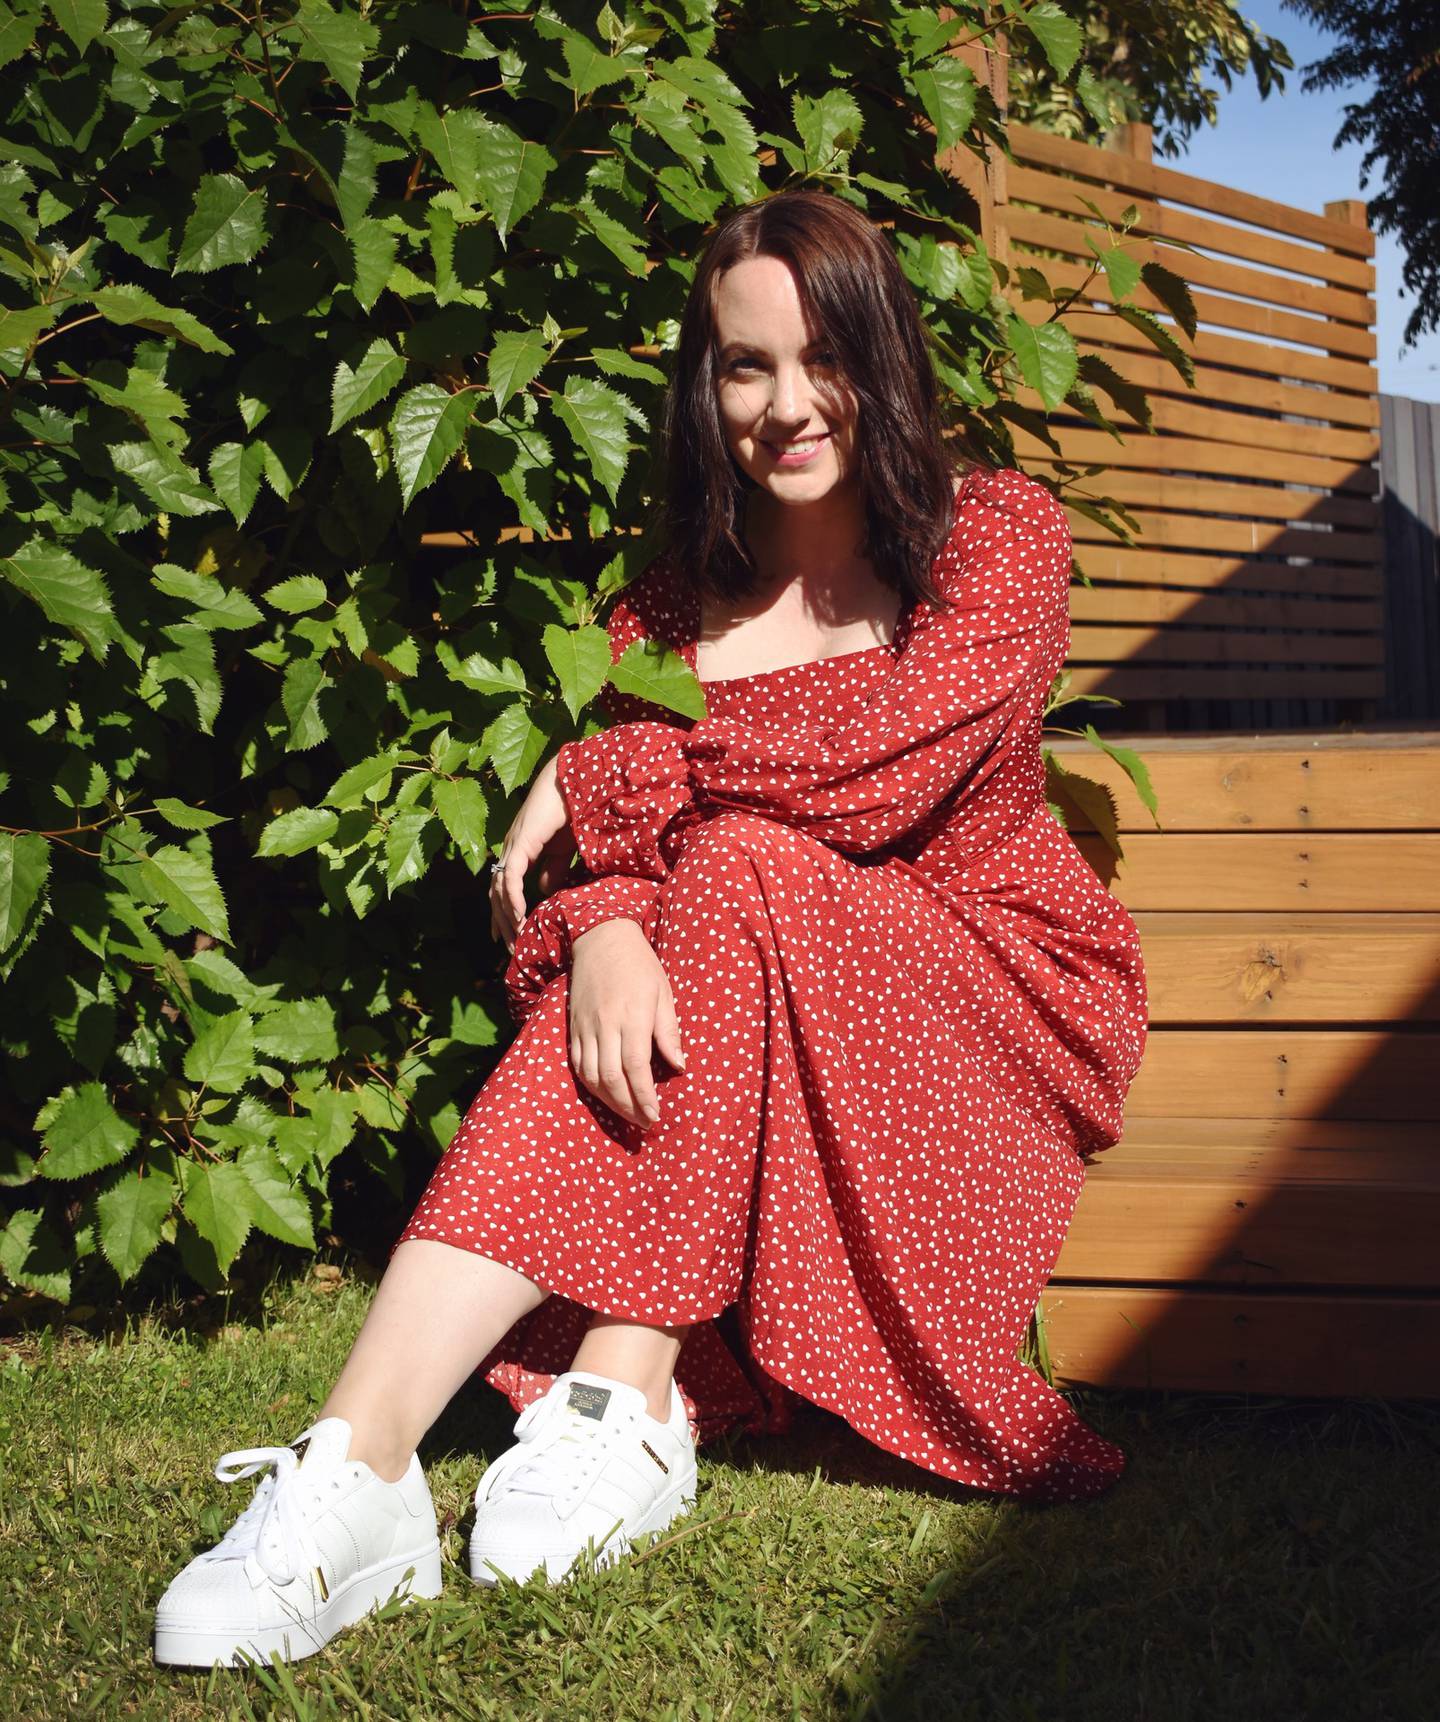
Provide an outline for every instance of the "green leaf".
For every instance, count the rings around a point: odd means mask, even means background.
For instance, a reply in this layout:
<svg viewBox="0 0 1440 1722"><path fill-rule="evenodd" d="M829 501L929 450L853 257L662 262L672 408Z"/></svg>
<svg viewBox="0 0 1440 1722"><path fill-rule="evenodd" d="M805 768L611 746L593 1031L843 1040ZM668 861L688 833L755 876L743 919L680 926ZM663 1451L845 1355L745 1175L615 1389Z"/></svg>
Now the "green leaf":
<svg viewBox="0 0 1440 1722"><path fill-rule="evenodd" d="M468 862L483 860L488 853L486 837L487 805L482 789L475 780L468 778L451 779L437 777L431 785L431 800L446 830Z"/></svg>
<svg viewBox="0 0 1440 1722"><path fill-rule="evenodd" d="M680 655L666 642L648 639L632 641L609 671L609 681L617 689L688 717L699 719L707 714L703 687Z"/></svg>
<svg viewBox="0 0 1440 1722"><path fill-rule="evenodd" d="M48 8L56 23L69 38L78 55L84 55L91 42L106 29L108 8L105 0L49 0Z"/></svg>
<svg viewBox="0 0 1440 1722"><path fill-rule="evenodd" d="M416 495L436 479L460 446L476 402L473 392L450 393L436 385L426 383L410 389L397 403L389 428L396 473L401 485L402 506L407 508Z"/></svg>
<svg viewBox="0 0 1440 1722"><path fill-rule="evenodd" d="M151 1171L145 1175L127 1173L96 1198L100 1249L123 1284L130 1281L161 1241L163 1223L172 1211L179 1190L169 1176Z"/></svg>
<svg viewBox="0 0 1440 1722"><path fill-rule="evenodd" d="M132 482L161 511L188 517L219 511L223 506L195 472L175 452L152 441L136 439L111 443L107 450L108 458L118 474Z"/></svg>
<svg viewBox="0 0 1440 1722"><path fill-rule="evenodd" d="M167 845L142 859L137 870L145 900L163 902L183 920L186 926L196 928L228 944L230 938L225 900L209 861L182 848Z"/></svg>
<svg viewBox="0 0 1440 1722"><path fill-rule="evenodd" d="M197 186L192 209L172 267L173 275L188 271L209 272L225 266L247 263L257 256L267 239L264 191L249 186L233 174L204 174Z"/></svg>
<svg viewBox="0 0 1440 1722"><path fill-rule="evenodd" d="M215 1019L203 1029L186 1052L183 1064L184 1072L191 1082L204 1085L223 1093L238 1091L252 1073L254 1064L253 1020L247 1011L239 1009Z"/></svg>
<svg viewBox="0 0 1440 1722"><path fill-rule="evenodd" d="M36 603L51 621L80 637L95 658L103 662L115 629L111 602L103 575L82 563L63 546L35 534L11 555L0 558L0 566L11 583Z"/></svg>
<svg viewBox="0 0 1440 1722"><path fill-rule="evenodd" d="M573 30L566 30L562 44L569 75L566 84L579 96L585 96L606 85L621 81L634 80L641 69L634 64L606 54L586 38Z"/></svg>
<svg viewBox="0 0 1440 1722"><path fill-rule="evenodd" d="M495 221L502 245L513 227L538 204L548 175L557 166L556 159L543 146L528 142L497 121L485 121L475 133L479 199Z"/></svg>
<svg viewBox="0 0 1440 1722"><path fill-rule="evenodd" d="M210 451L210 487L234 516L234 523L243 528L260 490L260 475L265 469L265 446L261 443L218 443Z"/></svg>
<svg viewBox="0 0 1440 1722"><path fill-rule="evenodd" d="M327 999L313 998L285 1004L262 1017L257 1025L255 1038L256 1050L289 1065L325 1064L338 1056L334 1006Z"/></svg>
<svg viewBox="0 0 1440 1722"><path fill-rule="evenodd" d="M337 364L332 383L330 432L334 432L388 396L404 377L407 365L387 337L377 336L369 344L353 366L344 359Z"/></svg>
<svg viewBox="0 0 1440 1722"><path fill-rule="evenodd" d="M560 683L561 695L573 721L578 718L581 710L595 697L606 682L611 662L609 635L603 627L591 625L570 629L552 622L544 628L542 643L546 656Z"/></svg>
<svg viewBox="0 0 1440 1722"><path fill-rule="evenodd" d="M1046 789L1047 799L1065 809L1067 813L1078 812L1103 840L1118 859L1124 859L1118 831L1118 812L1113 795L1106 785L1069 770L1048 750L1045 755Z"/></svg>
<svg viewBox="0 0 1440 1722"><path fill-rule="evenodd" d="M198 1233L212 1248L221 1274L226 1275L244 1243L255 1219L255 1205L250 1182L234 1163L186 1163L182 1211Z"/></svg>
<svg viewBox="0 0 1440 1722"><path fill-rule="evenodd" d="M598 366L606 373L624 376L664 386L667 380L665 373L654 365L635 358L623 349L605 348L596 348L591 355Z"/></svg>
<svg viewBox="0 0 1440 1722"><path fill-rule="evenodd" d="M293 856L315 847L331 836L339 826L338 814L328 809L300 807L282 813L268 823L262 832L256 852L259 856Z"/></svg>
<svg viewBox="0 0 1440 1722"><path fill-rule="evenodd" d="M935 131L934 153L938 156L956 146L962 139L972 123L976 106L977 90L973 72L956 57L947 55L913 73L910 81Z"/></svg>
<svg viewBox="0 0 1440 1722"><path fill-rule="evenodd" d="M0 1269L13 1284L62 1302L69 1301L71 1289L70 1255L48 1225L40 1211L25 1209L14 1213L0 1237Z"/></svg>
<svg viewBox="0 0 1440 1722"><path fill-rule="evenodd" d="M1007 318L1005 326L1008 341L1026 383L1039 394L1047 410L1053 410L1063 402L1078 372L1078 356L1073 336L1063 325L1053 322L1032 325L1013 313Z"/></svg>
<svg viewBox="0 0 1440 1722"><path fill-rule="evenodd" d="M28 352L38 336L55 322L58 310L53 306L0 307L0 351L20 353Z"/></svg>
<svg viewBox="0 0 1440 1722"><path fill-rule="evenodd" d="M1085 731L1086 738L1120 764L1130 778L1142 803L1151 813L1157 828L1163 828L1158 818L1158 801L1148 769L1140 755L1131 749L1107 740L1096 731L1093 724L1087 723Z"/></svg>
<svg viewBox="0 0 1440 1722"><path fill-rule="evenodd" d="M269 605L290 614L301 614L313 610L326 601L327 593L324 581L314 574L302 573L286 578L267 589L262 596Z"/></svg>
<svg viewBox="0 0 1440 1722"><path fill-rule="evenodd" d="M609 385L594 379L572 377L567 383L564 394L551 396L551 404L567 428L578 451L588 459L596 477L615 501L627 465L629 444L626 432L626 413L620 397Z"/></svg>
<svg viewBox="0 0 1440 1722"><path fill-rule="evenodd" d="M103 1085L96 1080L79 1085L63 1099L44 1130L45 1152L37 1162L37 1174L52 1179L76 1179L125 1159L140 1136L137 1127L116 1112Z"/></svg>
<svg viewBox="0 0 1440 1722"><path fill-rule="evenodd" d="M444 839L442 829L431 813L425 810L415 810L397 815L391 820L386 836L386 883L389 894L423 875Z"/></svg>
<svg viewBox="0 0 1440 1722"><path fill-rule="evenodd" d="M495 408L498 414L512 395L526 388L542 368L549 351L549 344L538 329L502 332L494 338L487 364L487 379L494 395Z"/></svg>
<svg viewBox="0 0 1440 1722"><path fill-rule="evenodd" d="M323 799L334 808L345 809L360 806L364 800L381 801L388 792L389 781L397 763L395 755L387 752L373 756L348 768L332 784Z"/></svg>
<svg viewBox="0 0 1440 1722"><path fill-rule="evenodd" d="M49 843L36 833L0 833L0 953L7 951L18 941L40 899L48 878L51 860Z"/></svg>
<svg viewBox="0 0 1440 1722"><path fill-rule="evenodd" d="M291 26L299 36L299 59L321 62L353 103L357 99L365 59L374 53L379 43L379 32L376 24L349 6L334 11L324 0L300 0Z"/></svg>
<svg viewBox="0 0 1440 1722"><path fill-rule="evenodd" d="M863 115L853 96L847 91L831 89L815 100L796 94L792 99L792 112L805 157L805 167L808 172L834 172L843 158L858 144L863 125Z"/></svg>
<svg viewBox="0 0 1440 1722"><path fill-rule="evenodd" d="M334 685L325 673L322 660L318 658L293 660L286 668L282 682L281 703L289 724L289 733L286 740L287 751L303 751L326 740L329 732L320 709L321 697Z"/></svg>
<svg viewBox="0 0 1440 1722"><path fill-rule="evenodd" d="M1144 334L1181 375L1190 387L1195 387L1195 368L1193 358L1180 346L1171 333L1153 314L1138 306L1127 304L1114 306L1113 313Z"/></svg>
<svg viewBox="0 0 1440 1722"><path fill-rule="evenodd" d="M295 1184L272 1148L255 1146L241 1150L236 1163L250 1186L252 1218L259 1229L282 1242L310 1249L316 1248L311 1207L305 1192Z"/></svg>
<svg viewBox="0 0 1440 1722"><path fill-rule="evenodd" d="M171 797L155 797L154 807L172 826L185 831L205 830L229 821L229 816L223 816L189 805Z"/></svg>
<svg viewBox="0 0 1440 1722"><path fill-rule="evenodd" d="M1193 342L1197 330L1197 312L1188 284L1181 276L1152 260L1142 265L1140 271L1146 286L1161 302Z"/></svg>
<svg viewBox="0 0 1440 1722"><path fill-rule="evenodd" d="M1081 49L1082 35L1080 25L1050 0L1040 2L1014 14L1014 21L1030 31L1040 45L1058 79L1067 80Z"/></svg>
<svg viewBox="0 0 1440 1722"><path fill-rule="evenodd" d="M189 311L164 305L137 284L117 282L93 289L85 296L107 321L120 326L133 325L183 341L203 351L231 356L235 349L203 324Z"/></svg>
<svg viewBox="0 0 1440 1722"><path fill-rule="evenodd" d="M1099 254L1099 260L1106 274L1113 300L1117 301L1127 298L1141 278L1141 266L1137 259L1122 246L1113 246Z"/></svg>

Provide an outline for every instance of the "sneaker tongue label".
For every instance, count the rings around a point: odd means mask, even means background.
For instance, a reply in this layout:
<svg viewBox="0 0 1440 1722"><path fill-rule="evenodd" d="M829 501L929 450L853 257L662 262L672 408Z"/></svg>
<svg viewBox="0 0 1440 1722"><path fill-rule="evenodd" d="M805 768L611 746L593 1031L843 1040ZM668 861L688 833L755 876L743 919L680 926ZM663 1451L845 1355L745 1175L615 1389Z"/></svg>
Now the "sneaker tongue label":
<svg viewBox="0 0 1440 1722"><path fill-rule="evenodd" d="M566 1403L568 1409L595 1420L603 1420L605 1408L612 1395L611 1389L584 1382L571 1382Z"/></svg>

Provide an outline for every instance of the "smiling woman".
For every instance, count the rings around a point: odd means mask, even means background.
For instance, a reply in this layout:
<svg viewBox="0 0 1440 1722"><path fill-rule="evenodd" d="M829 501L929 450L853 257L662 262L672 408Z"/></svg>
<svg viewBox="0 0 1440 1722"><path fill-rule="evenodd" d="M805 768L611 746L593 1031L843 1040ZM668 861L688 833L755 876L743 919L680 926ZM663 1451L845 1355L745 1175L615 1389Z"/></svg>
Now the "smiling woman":
<svg viewBox="0 0 1440 1722"><path fill-rule="evenodd" d="M1068 649L1071 546L1066 514L1047 487L1017 471L958 470L939 425L934 374L918 309L884 233L839 197L799 188L732 212L712 232L687 299L665 411L667 547L608 615L612 665L637 639L669 639L705 686L707 714L696 722L609 685L610 727L566 743L538 774L507 836L490 906L512 952L505 985L519 1032L477 1094L402 1234L355 1347L303 1447L228 1455L279 1467L263 1504L181 1574L158 1610L168 1660L204 1659L265 1623L268 1647L298 1606L316 1646L410 1567L424 1588L439 1585L434 1515L414 1448L456 1389L476 1370L511 1399L517 1440L480 1477L469 1563L474 1579L564 1577L591 1544L610 1560L696 1505L696 1446L736 1426L781 1434L797 1401L829 1408L878 1445L954 1482L1030 1500L1079 1500L1110 1488L1126 1459L1016 1354L1083 1185L1085 1156L1114 1142L1146 1034L1146 988L1135 927L1048 809L1040 749L1041 711ZM525 873L567 831L584 871L526 914Z"/></svg>

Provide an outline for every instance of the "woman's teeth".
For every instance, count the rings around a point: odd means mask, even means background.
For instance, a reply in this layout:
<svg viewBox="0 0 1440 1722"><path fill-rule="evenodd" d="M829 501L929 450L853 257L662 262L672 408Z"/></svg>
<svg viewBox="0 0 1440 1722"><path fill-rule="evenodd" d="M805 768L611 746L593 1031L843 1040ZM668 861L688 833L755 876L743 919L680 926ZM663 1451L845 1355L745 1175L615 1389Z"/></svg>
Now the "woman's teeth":
<svg viewBox="0 0 1440 1722"><path fill-rule="evenodd" d="M818 437L801 442L778 444L773 445L782 453L808 453L813 451L823 439Z"/></svg>

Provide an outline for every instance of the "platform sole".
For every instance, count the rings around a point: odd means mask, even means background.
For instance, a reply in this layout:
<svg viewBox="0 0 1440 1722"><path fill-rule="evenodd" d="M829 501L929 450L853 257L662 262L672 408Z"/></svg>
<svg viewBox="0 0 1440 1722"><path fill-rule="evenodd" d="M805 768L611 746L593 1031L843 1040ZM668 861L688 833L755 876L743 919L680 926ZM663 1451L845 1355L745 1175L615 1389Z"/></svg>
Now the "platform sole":
<svg viewBox="0 0 1440 1722"><path fill-rule="evenodd" d="M624 1531L617 1530L596 1554L596 1568L611 1565L629 1552L635 1538L667 1528L676 1518L693 1509L696 1499L697 1477L693 1461L687 1470L655 1504L639 1523ZM543 1565L548 1583L562 1583L580 1555L562 1556L537 1557L526 1573L520 1571L518 1561L507 1565L492 1555L488 1557L510 1577L522 1583ZM482 1565L472 1537L469 1555L471 1579L478 1585L494 1588L499 1582L494 1572Z"/></svg>
<svg viewBox="0 0 1440 1722"><path fill-rule="evenodd" d="M285 1662L299 1662L319 1652L339 1631L359 1621L399 1593L403 1601L440 1596L442 1586L441 1553L438 1539L428 1550L390 1560L352 1576L344 1585L333 1589L327 1601L312 1619L297 1619L271 1628L243 1630L168 1620L157 1612L153 1646L154 1660L158 1665L195 1667L238 1666L252 1659L266 1664L277 1651Z"/></svg>

